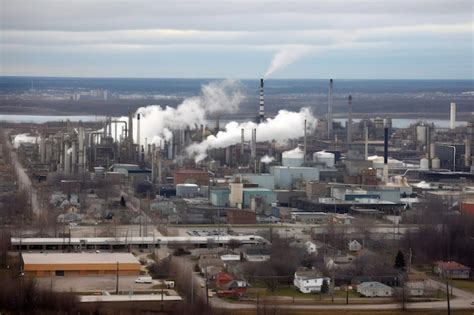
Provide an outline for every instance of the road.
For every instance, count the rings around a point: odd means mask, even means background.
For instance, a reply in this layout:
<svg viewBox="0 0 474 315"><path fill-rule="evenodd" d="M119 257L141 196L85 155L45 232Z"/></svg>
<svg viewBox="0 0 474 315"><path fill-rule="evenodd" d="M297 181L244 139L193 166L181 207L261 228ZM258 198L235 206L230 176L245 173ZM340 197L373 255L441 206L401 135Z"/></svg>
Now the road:
<svg viewBox="0 0 474 315"><path fill-rule="evenodd" d="M274 300L267 302L267 303L262 299L259 303L261 308L267 308L271 309L276 308L281 309L304 310L364 310L401 309L402 307L401 303L375 304L360 304L338 305L299 305L275 304ZM450 289L455 297L451 299L450 303L451 309L456 309L461 310L472 309L474 312L474 305L470 304L474 301L474 295L473 293L458 289L454 287ZM222 309L256 309L256 303L232 303L216 297L213 297L210 301L212 307ZM418 310L422 309L441 310L447 309L447 301L435 301L433 302L428 302L406 303L405 306L407 309ZM439 282L434 280L430 279L430 285L445 290L445 284Z"/></svg>
<svg viewBox="0 0 474 315"><path fill-rule="evenodd" d="M28 193L30 197L30 201L33 213L38 217L40 216L40 209L36 190L33 186L30 178L26 172L23 166L19 161L17 153L15 151L11 142L7 140L6 145L10 152L11 160L16 171L16 174L19 186L21 189L25 189ZM8 133L6 136L8 137Z"/></svg>

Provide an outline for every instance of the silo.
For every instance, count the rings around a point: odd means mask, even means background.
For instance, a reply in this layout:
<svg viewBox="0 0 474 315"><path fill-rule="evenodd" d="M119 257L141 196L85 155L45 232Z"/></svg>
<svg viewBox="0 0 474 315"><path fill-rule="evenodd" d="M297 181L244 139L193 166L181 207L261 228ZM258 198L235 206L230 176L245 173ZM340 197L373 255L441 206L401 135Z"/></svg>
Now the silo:
<svg viewBox="0 0 474 315"><path fill-rule="evenodd" d="M438 158L433 158L432 161L432 168L435 169L440 169L440 159Z"/></svg>
<svg viewBox="0 0 474 315"><path fill-rule="evenodd" d="M421 159L420 160L420 170L428 170L429 168L429 160L427 158L423 158Z"/></svg>
<svg viewBox="0 0 474 315"><path fill-rule="evenodd" d="M417 142L419 142L421 144L426 144L427 136L426 138L427 130L426 125L422 124L421 124L416 127L416 136Z"/></svg>
<svg viewBox="0 0 474 315"><path fill-rule="evenodd" d="M303 165L304 161L304 152L299 148L295 148L295 149L288 151L283 152L282 155L282 165L285 166L290 166L297 167Z"/></svg>
<svg viewBox="0 0 474 315"><path fill-rule="evenodd" d="M323 151L318 151L313 154L313 161L317 163L320 163L326 165L326 167L331 168L333 168L335 164L335 154L329 152Z"/></svg>

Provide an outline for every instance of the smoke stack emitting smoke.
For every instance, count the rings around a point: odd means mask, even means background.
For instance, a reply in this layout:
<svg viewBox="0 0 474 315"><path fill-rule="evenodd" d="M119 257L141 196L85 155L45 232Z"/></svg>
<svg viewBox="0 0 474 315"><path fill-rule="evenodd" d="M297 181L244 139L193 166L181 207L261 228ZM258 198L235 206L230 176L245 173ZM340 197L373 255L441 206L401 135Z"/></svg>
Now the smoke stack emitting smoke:
<svg viewBox="0 0 474 315"><path fill-rule="evenodd" d="M152 105L139 108L136 113L141 115L141 138L151 139L150 143L158 145L163 144L163 140L169 141L172 136L171 130L175 128L188 128L193 129L197 126L207 124L206 115L218 112L223 113L236 111L244 97L240 90L240 85L238 81L230 80L218 81L202 86L202 96L187 98L175 108L168 106L164 108L158 105ZM240 143L244 132L249 139L252 130L256 129L259 141L270 141L283 142L289 139L302 137L304 132L301 128L294 128L298 125L302 126L306 118L309 130L314 129L317 121L308 108L301 108L299 112L293 112L285 110L280 110L274 119L264 119L264 78L260 82L259 124L250 121L242 123L231 122L226 125L224 130L208 137L201 142L196 142L186 148L186 152L194 157L197 162L207 157L207 150L214 148L223 148ZM265 78L281 68L290 64L311 51L305 47L293 47L281 51L275 55L269 68L265 74ZM273 158L267 156L262 158L262 162L267 163L271 162ZM126 120L125 116L119 120Z"/></svg>

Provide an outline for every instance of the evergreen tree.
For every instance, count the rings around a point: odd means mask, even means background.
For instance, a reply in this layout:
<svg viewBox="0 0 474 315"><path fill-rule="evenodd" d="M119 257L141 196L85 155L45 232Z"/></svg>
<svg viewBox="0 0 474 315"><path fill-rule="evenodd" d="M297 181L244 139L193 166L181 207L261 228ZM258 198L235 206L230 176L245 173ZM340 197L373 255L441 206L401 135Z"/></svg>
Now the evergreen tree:
<svg viewBox="0 0 474 315"><path fill-rule="evenodd" d="M321 293L328 293L329 291L329 286L327 280L323 280L323 282L321 288Z"/></svg>
<svg viewBox="0 0 474 315"><path fill-rule="evenodd" d="M126 202L123 195L122 197L121 195L120 204L123 208L124 207L126 206Z"/></svg>
<svg viewBox="0 0 474 315"><path fill-rule="evenodd" d="M402 270L404 270L406 266L404 255L400 250L399 250L397 254L395 259L395 263L394 267L397 269Z"/></svg>

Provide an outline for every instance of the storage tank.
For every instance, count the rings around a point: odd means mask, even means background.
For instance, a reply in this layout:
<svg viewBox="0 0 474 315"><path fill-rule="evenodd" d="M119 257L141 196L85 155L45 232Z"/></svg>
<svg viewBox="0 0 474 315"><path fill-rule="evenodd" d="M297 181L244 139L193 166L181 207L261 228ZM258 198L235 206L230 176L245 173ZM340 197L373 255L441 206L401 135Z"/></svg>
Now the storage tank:
<svg viewBox="0 0 474 315"><path fill-rule="evenodd" d="M198 193L198 185L196 184L177 184L176 187L176 196L181 197L195 197Z"/></svg>
<svg viewBox="0 0 474 315"><path fill-rule="evenodd" d="M282 155L282 165L285 166L297 167L302 165L304 162L304 153L299 147L295 148L295 149L283 152Z"/></svg>
<svg viewBox="0 0 474 315"><path fill-rule="evenodd" d="M425 125L422 123L416 127L416 136L417 142L421 143L422 144L426 144L426 136L427 130L426 125Z"/></svg>
<svg viewBox="0 0 474 315"><path fill-rule="evenodd" d="M326 165L326 167L330 168L334 168L335 162L335 154L333 153L328 152L324 151L318 151L313 154L313 162L320 163Z"/></svg>
<svg viewBox="0 0 474 315"><path fill-rule="evenodd" d="M432 168L435 169L440 169L440 159L438 158L433 158L432 161Z"/></svg>
<svg viewBox="0 0 474 315"><path fill-rule="evenodd" d="M427 158L424 158L420 159L420 169L423 170L428 170L429 168L429 162Z"/></svg>

